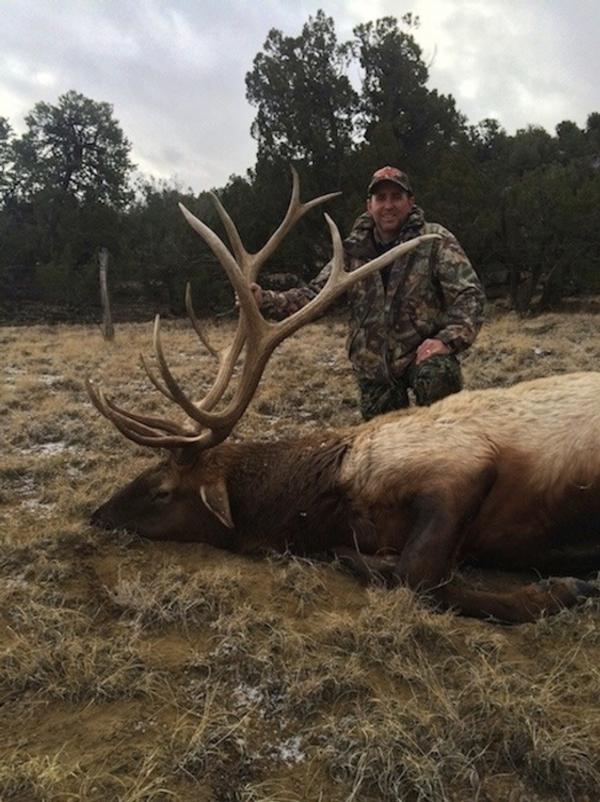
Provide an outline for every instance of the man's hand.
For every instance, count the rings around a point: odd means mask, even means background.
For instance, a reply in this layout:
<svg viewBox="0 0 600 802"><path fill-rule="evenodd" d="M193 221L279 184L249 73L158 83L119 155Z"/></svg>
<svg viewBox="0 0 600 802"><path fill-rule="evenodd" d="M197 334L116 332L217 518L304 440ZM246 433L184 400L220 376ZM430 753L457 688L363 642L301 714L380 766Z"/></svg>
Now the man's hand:
<svg viewBox="0 0 600 802"><path fill-rule="evenodd" d="M260 285L253 281L250 285L251 292L252 291L255 302L259 308L261 308L263 301L262 289Z"/></svg>
<svg viewBox="0 0 600 802"><path fill-rule="evenodd" d="M251 290L256 304L259 309L261 308L263 301L262 289L260 285L253 281L250 285ZM236 293L235 300L235 306L239 308L239 300Z"/></svg>
<svg viewBox="0 0 600 802"><path fill-rule="evenodd" d="M416 352L416 363L417 365L435 355L446 354L452 353L451 352L450 348L438 339L426 339L421 343Z"/></svg>

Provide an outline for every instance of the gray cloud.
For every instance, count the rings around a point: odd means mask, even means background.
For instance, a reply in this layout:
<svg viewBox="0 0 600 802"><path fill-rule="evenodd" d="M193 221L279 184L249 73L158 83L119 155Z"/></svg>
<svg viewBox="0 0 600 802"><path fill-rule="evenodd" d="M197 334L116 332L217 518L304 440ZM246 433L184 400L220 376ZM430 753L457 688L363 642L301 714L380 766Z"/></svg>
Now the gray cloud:
<svg viewBox="0 0 600 802"><path fill-rule="evenodd" d="M245 99L244 77L272 26L295 36L307 18L321 6L334 18L340 39L348 37L354 24L381 16L402 14L393 0L353 0L328 2L269 0L209 2L205 0L145 0L141 2L95 2L22 0L3 6L0 30L0 111L18 131L23 129L23 116L39 100L55 101L59 94L73 88L91 98L112 102L116 117L133 144L133 157L141 170L163 178L176 177L179 182L199 190L222 185L232 173L242 173L254 163L255 147L248 131L255 112ZM410 8L422 18L416 36L431 64L431 86L455 96L458 106L474 123L486 116L497 116L509 132L533 122L551 129L562 119L573 119L582 126L588 114L600 107L596 77L600 67L596 43L600 37L600 20L591 0L539 0L527 4L516 0L415 0Z"/></svg>
<svg viewBox="0 0 600 802"><path fill-rule="evenodd" d="M598 108L600 98L593 76L600 60L596 45L600 29L600 18L592 3L583 0L567 3L560 0L523 3L518 0L488 0L484 3L453 0L443 4L447 14L443 26L437 24L436 10L441 4L423 0L417 4L422 10L422 37L429 45L436 44L438 49L431 70L432 84L456 97L459 107L473 122L495 113L510 132L530 124L539 124L551 130L563 119L573 119L583 126L588 114Z"/></svg>

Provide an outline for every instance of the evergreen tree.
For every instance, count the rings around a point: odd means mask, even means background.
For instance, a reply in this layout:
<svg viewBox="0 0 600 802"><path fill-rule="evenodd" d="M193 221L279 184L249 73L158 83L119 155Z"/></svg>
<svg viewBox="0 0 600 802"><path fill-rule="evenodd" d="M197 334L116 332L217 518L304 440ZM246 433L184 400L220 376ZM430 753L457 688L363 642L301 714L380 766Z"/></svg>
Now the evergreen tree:
<svg viewBox="0 0 600 802"><path fill-rule="evenodd" d="M247 99L258 109L251 131L258 144L258 161L268 160L301 161L317 175L322 176L322 184L330 186L338 184L343 160L352 145L353 123L357 98L345 71L350 55L348 45L338 44L333 19L319 9L314 18L310 16L299 37L285 36L275 28L269 32L263 51L255 57L252 70L246 76Z"/></svg>
<svg viewBox="0 0 600 802"><path fill-rule="evenodd" d="M413 174L427 176L430 172L429 166L439 154L458 142L464 130L465 119L456 109L454 99L427 88L428 70L422 56L422 52L411 31L417 30L419 19L407 13L401 20L406 29L402 31L395 17L386 17L357 26L354 30L354 50L357 54L363 71L362 90L360 101L360 124L367 142L374 147L380 161L391 162L406 166ZM381 160L381 150L388 152L390 158Z"/></svg>
<svg viewBox="0 0 600 802"><path fill-rule="evenodd" d="M59 97L56 106L42 101L37 103L25 119L27 130L15 143L15 158L20 194L28 200L41 191L57 193L70 196L79 202L101 202L121 209L131 197L128 185L128 178L133 166L129 158L130 145L112 114L112 106L108 103L94 101L73 90Z"/></svg>

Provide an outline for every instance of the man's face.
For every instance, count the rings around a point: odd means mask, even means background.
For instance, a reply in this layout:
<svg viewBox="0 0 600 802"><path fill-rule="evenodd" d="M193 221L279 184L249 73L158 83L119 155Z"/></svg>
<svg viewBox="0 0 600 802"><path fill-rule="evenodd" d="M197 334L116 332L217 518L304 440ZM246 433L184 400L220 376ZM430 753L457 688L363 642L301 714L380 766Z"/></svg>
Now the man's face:
<svg viewBox="0 0 600 802"><path fill-rule="evenodd" d="M373 217L378 234L383 241L388 241L394 238L406 220L414 205L414 198L396 184L392 182L382 182L375 187L374 191L367 201L367 210Z"/></svg>

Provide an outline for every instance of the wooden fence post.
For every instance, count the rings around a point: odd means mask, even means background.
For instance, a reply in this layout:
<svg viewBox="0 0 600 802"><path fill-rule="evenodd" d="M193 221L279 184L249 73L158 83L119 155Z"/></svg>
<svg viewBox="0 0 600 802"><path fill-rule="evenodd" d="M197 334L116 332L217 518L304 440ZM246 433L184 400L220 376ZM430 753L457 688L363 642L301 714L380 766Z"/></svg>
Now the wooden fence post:
<svg viewBox="0 0 600 802"><path fill-rule="evenodd" d="M111 312L107 281L107 276L108 258L109 254L107 248L104 247L99 250L99 269L100 283L101 299L103 314L103 320L102 329L104 339L109 340L114 339L114 329Z"/></svg>

